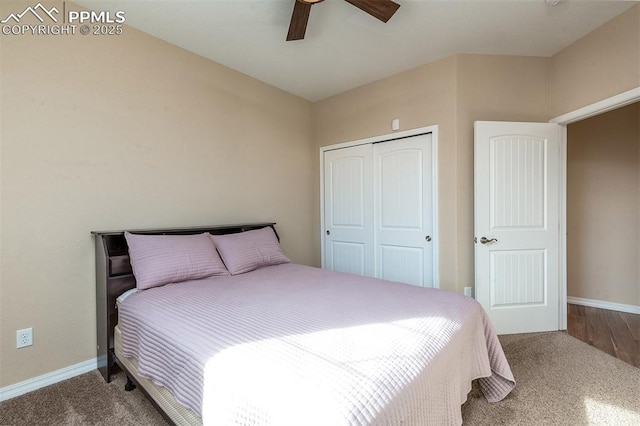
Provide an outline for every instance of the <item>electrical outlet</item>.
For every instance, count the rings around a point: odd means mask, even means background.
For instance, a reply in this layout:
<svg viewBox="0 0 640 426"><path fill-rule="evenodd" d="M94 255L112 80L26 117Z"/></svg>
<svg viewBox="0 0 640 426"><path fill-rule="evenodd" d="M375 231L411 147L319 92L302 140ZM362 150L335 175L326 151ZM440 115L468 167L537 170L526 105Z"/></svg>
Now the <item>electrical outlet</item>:
<svg viewBox="0 0 640 426"><path fill-rule="evenodd" d="M472 297L472 287L464 287L464 294L465 296Z"/></svg>
<svg viewBox="0 0 640 426"><path fill-rule="evenodd" d="M33 345L33 330L32 327L16 331L16 348L21 348Z"/></svg>

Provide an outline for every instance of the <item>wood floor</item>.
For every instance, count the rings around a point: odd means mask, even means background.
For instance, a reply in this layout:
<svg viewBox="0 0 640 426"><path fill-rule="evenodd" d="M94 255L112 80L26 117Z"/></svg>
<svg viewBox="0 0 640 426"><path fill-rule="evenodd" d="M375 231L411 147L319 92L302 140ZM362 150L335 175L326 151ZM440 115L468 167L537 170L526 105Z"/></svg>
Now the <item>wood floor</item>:
<svg viewBox="0 0 640 426"><path fill-rule="evenodd" d="M568 303L567 333L572 336L593 346L636 367L640 368L640 315L569 304Z"/></svg>

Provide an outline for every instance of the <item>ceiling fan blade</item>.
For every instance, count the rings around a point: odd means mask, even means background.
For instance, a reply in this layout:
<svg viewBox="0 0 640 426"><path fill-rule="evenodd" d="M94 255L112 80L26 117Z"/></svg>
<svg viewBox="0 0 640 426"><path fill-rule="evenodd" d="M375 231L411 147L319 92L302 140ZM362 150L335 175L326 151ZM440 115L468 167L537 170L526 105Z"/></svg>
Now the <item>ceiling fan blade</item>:
<svg viewBox="0 0 640 426"><path fill-rule="evenodd" d="M296 0L294 6L286 41L299 40L304 39L305 34L311 8L311 4L301 2Z"/></svg>
<svg viewBox="0 0 640 426"><path fill-rule="evenodd" d="M400 6L400 5L391 0L344 0L385 23L392 17Z"/></svg>

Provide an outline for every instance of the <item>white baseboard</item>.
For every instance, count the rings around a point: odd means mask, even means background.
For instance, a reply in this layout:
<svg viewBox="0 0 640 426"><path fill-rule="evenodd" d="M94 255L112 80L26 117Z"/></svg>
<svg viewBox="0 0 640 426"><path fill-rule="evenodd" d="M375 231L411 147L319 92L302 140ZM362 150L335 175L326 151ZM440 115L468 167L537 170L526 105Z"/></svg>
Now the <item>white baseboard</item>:
<svg viewBox="0 0 640 426"><path fill-rule="evenodd" d="M603 301L573 297L567 297L567 303L584 306L616 311L629 313L636 314L640 314L640 306L636 306L612 302Z"/></svg>
<svg viewBox="0 0 640 426"><path fill-rule="evenodd" d="M0 389L0 402L16 397L59 382L97 369L98 365L97 359L95 358L77 364L54 371L31 379L1 388Z"/></svg>

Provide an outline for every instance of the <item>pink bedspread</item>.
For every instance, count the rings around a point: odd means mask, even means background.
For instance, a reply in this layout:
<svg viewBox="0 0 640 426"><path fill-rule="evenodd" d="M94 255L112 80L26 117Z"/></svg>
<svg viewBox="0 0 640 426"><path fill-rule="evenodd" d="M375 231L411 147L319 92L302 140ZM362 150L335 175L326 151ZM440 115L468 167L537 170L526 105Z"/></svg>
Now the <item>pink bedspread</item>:
<svg viewBox="0 0 640 426"><path fill-rule="evenodd" d="M235 277L220 277L152 288L128 297L120 306L119 322L123 338L123 354L138 359L140 374L171 390L178 401L201 415L204 424L281 425L458 425L462 423L460 406L465 401L473 379L480 378L481 389L489 401L496 402L505 397L515 386L513 376L493 328L480 305L472 299L453 293L334 272L292 264L264 268Z"/></svg>

